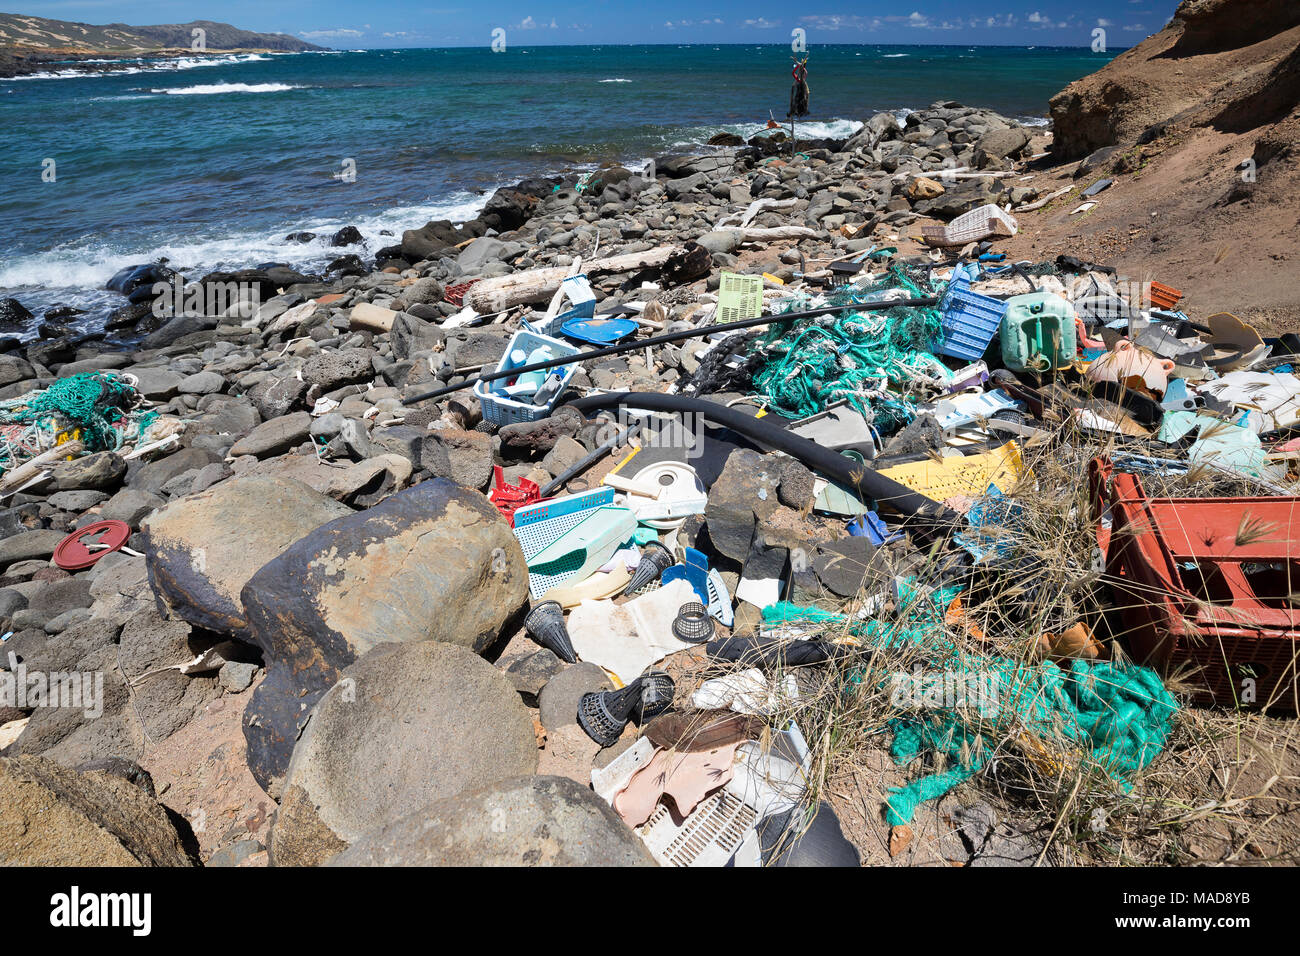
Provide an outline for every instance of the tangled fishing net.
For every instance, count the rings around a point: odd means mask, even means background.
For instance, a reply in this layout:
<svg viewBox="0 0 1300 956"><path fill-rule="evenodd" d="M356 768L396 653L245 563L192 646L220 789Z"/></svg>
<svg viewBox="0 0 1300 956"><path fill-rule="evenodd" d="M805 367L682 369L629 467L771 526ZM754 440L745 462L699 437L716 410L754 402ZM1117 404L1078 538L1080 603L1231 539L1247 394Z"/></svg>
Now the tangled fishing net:
<svg viewBox="0 0 1300 956"><path fill-rule="evenodd" d="M141 440L159 418L157 411L139 409L140 396L131 378L114 373L101 371L80 374L57 380L48 387L0 403L0 472L8 471L35 456L66 441L80 440L86 452L114 450Z"/></svg>
<svg viewBox="0 0 1300 956"><path fill-rule="evenodd" d="M974 700L942 693L936 702L911 700L912 706L887 721L892 736L891 754L899 765L927 757L936 769L903 787L891 789L887 801L887 822L892 826L909 822L919 804L939 797L980 771L994 755L998 740L1018 740L1041 764L1052 765L1062 751L1087 760L1127 790L1129 777L1159 755L1170 733L1177 704L1153 669L1138 665L1076 658L1063 667L1053 662L1026 663L995 654L958 653L941 628L944 609L961 589L959 585L930 592L910 591L892 619L854 621L843 615L784 602L763 609L763 621L768 624L842 628L868 648L915 647L930 663L929 679L965 691L977 689ZM867 688L858 669L845 675L849 686L876 693L891 690L887 682Z"/></svg>
<svg viewBox="0 0 1300 956"><path fill-rule="evenodd" d="M875 312L857 311L853 306L897 299L919 298L932 294L926 281L895 267L873 283L851 285L832 290L826 297L828 306L842 305L844 311L832 315L785 323L777 322L753 344L758 356L752 379L752 391L782 414L802 418L818 413L831 404L847 399L868 421L889 432L914 418L916 404L927 390L931 392L951 380L951 372L929 351L942 335L941 314L937 308L906 307Z"/></svg>

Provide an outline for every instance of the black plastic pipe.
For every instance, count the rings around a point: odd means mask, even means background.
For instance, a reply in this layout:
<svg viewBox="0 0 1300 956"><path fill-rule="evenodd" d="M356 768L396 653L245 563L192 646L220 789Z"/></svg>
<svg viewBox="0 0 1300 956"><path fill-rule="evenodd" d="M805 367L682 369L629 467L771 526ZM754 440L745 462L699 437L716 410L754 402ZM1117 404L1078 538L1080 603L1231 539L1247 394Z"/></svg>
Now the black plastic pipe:
<svg viewBox="0 0 1300 956"><path fill-rule="evenodd" d="M408 405L471 388L479 383L562 366L659 345L778 322L797 320L848 311L881 311L893 308L921 308L939 305L941 297L924 297L915 299L874 302L824 307L800 312L761 316L734 322L668 333L642 340L619 344L559 358L525 365L503 371L486 372L474 379L455 385L451 385L403 399L403 404Z"/></svg>
<svg viewBox="0 0 1300 956"><path fill-rule="evenodd" d="M621 406L653 411L695 414L765 446L784 452L835 483L856 491L863 500L871 499L905 515L924 519L942 530L953 530L961 525L962 517L941 504L861 464L776 425L724 406L706 400L659 393L622 392L594 395L568 403L585 415L589 411Z"/></svg>

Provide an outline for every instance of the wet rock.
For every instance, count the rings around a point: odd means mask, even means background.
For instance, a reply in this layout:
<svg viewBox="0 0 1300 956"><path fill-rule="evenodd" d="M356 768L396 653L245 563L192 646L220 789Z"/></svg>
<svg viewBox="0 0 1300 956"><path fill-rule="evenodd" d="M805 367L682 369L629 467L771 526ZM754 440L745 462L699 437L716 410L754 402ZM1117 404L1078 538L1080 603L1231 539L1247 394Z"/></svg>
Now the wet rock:
<svg viewBox="0 0 1300 956"><path fill-rule="evenodd" d="M160 600L171 612L197 626L224 633L245 634L248 626L239 592L256 571L298 539L331 520L350 513L346 507L300 482L287 478L248 477L227 481L174 501L150 516L144 523L142 544L150 581Z"/></svg>
<svg viewBox="0 0 1300 956"><path fill-rule="evenodd" d="M273 865L312 865L322 863L372 830L397 822L415 806L536 770L537 748L531 720L512 686L498 670L469 650L437 642L378 645L344 672L344 678L320 698L294 751L285 782L284 795L268 847Z"/></svg>
<svg viewBox="0 0 1300 956"><path fill-rule="evenodd" d="M516 616L527 598L527 574L522 551L507 522L486 499L445 479L434 479L393 495L366 511L340 517L312 531L268 563L250 579L241 594L254 639L263 650L268 672L244 715L250 767L265 788L284 772L299 726L314 701L336 681L340 670L377 643L437 641L482 651L496 642L505 624Z"/></svg>
<svg viewBox="0 0 1300 956"><path fill-rule="evenodd" d="M331 237L330 245L334 247L341 247L359 244L364 242L364 237L356 226L349 225L341 228Z"/></svg>
<svg viewBox="0 0 1300 956"><path fill-rule="evenodd" d="M609 805L586 787L561 776L531 776L505 780L440 801L361 837L353 846L330 862L331 866L656 866L644 843L622 821ZM509 821L505 827L493 824L498 820Z"/></svg>

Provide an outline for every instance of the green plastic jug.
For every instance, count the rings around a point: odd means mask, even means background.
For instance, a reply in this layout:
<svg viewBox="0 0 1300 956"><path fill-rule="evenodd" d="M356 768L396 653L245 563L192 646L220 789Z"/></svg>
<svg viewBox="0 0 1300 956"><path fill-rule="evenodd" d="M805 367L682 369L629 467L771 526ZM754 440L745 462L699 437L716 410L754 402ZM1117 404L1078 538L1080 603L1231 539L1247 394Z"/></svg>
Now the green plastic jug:
<svg viewBox="0 0 1300 956"><path fill-rule="evenodd" d="M1076 358L1077 351L1074 309L1068 301L1053 293L1040 291L1016 296L1006 300L1006 310L1000 325L1001 353L1005 367L1017 371L1045 371L1066 367Z"/></svg>

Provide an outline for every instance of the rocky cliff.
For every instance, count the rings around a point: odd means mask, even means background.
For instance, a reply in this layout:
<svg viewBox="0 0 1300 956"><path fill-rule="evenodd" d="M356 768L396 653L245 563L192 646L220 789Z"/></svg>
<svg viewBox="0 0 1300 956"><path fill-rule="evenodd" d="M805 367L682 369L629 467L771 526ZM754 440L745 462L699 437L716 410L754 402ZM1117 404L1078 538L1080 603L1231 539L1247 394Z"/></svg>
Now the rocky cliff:
<svg viewBox="0 0 1300 956"><path fill-rule="evenodd" d="M1167 126L1226 125L1239 132L1282 121L1300 102L1300 73L1295 62L1300 41L1300 4L1292 0L1183 0L1168 26L1095 73L1072 84L1051 100L1056 155L1065 159L1079 158L1100 148L1156 138Z"/></svg>

